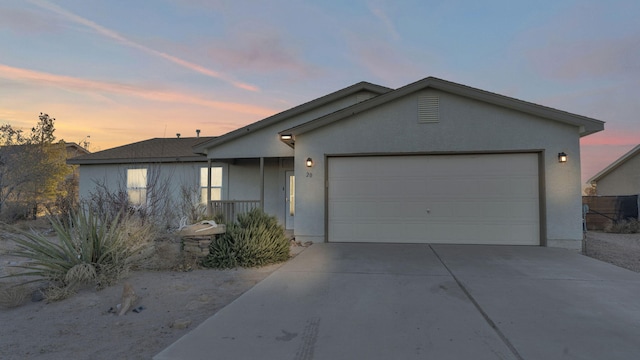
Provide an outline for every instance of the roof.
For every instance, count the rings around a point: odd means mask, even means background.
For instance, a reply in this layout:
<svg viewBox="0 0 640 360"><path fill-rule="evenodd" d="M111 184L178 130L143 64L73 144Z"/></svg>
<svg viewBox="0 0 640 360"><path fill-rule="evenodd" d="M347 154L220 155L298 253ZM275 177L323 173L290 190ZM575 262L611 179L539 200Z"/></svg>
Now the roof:
<svg viewBox="0 0 640 360"><path fill-rule="evenodd" d="M65 142L65 146L69 154L73 154L73 153L82 155L91 153L87 149L74 142ZM76 156L80 156L78 155L73 155Z"/></svg>
<svg viewBox="0 0 640 360"><path fill-rule="evenodd" d="M206 161L206 157L198 154L194 154L192 148L201 143L214 139L214 137L185 137L183 138L154 138L101 151L72 158L67 161L68 164L77 164L81 165L96 164L113 164L132 163L163 162L177 162Z"/></svg>
<svg viewBox="0 0 640 360"><path fill-rule="evenodd" d="M626 162L634 157L640 153L640 145L638 145L616 160L604 169L595 175L586 182L588 183L597 182L622 165Z"/></svg>
<svg viewBox="0 0 640 360"><path fill-rule="evenodd" d="M604 122L594 119L543 106L471 87L432 77L429 77L373 98L300 125L282 131L278 134L289 134L295 136L315 129L386 103L411 93L428 88L435 89L473 99L549 119L573 125L579 127L581 137L600 131L604 129Z"/></svg>
<svg viewBox="0 0 640 360"><path fill-rule="evenodd" d="M360 82L337 91L292 108L230 132L221 136L202 143L194 147L193 152L201 154L205 154L207 149L213 147L217 146L261 129L284 120L309 111L345 97L363 91L367 91L379 94L383 94L393 91L393 89L367 82Z"/></svg>

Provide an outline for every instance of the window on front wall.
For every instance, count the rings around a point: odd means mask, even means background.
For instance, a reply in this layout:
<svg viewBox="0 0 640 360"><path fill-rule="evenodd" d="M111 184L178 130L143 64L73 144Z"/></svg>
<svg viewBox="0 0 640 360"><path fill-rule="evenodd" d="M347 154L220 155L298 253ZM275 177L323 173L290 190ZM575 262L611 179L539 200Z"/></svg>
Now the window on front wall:
<svg viewBox="0 0 640 360"><path fill-rule="evenodd" d="M211 200L221 200L222 196L222 167L211 167ZM204 167L200 169L200 195L201 203L206 203L207 199L207 189L208 183L207 179L208 173L208 167Z"/></svg>
<svg viewBox="0 0 640 360"><path fill-rule="evenodd" d="M146 203L147 193L147 169L127 169L127 190L128 198L131 204L136 205L142 205Z"/></svg>

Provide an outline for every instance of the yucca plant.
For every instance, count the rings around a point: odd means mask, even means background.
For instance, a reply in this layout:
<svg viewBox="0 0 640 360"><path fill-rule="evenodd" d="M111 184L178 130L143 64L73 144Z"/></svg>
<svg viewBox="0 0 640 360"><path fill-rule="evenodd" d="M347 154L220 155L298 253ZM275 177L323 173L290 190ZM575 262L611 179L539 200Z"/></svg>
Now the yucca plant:
<svg viewBox="0 0 640 360"><path fill-rule="evenodd" d="M45 280L58 291L51 291L51 294L64 294L60 297L67 297L78 285L94 283L97 288L109 285L127 272L131 263L130 258L140 250L151 242L152 232L150 225L145 225L128 216L97 216L91 211L79 211L70 215L69 221L65 221L55 218L50 218L51 224L57 236L57 240L49 238L35 231L28 231L12 228L9 237L18 245L16 249L8 251L9 255L29 259L25 264L16 266L27 270L9 276L28 276L37 278L26 282Z"/></svg>

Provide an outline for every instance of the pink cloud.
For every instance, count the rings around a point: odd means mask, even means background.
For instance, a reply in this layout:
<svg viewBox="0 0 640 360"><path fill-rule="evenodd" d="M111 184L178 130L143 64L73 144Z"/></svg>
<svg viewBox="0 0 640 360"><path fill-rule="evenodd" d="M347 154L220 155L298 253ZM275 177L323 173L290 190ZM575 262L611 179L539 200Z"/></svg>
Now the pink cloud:
<svg viewBox="0 0 640 360"><path fill-rule="evenodd" d="M15 127L28 130L36 123L39 112L43 111L56 118L56 138L68 141L79 142L89 135L91 144L90 151L97 151L155 137L172 137L179 132L184 137L196 136L195 129L201 129L201 136L218 136L259 119L258 116L219 109L213 111L209 108L200 106L186 106L180 103L165 103L136 101L135 106L119 103L105 106L91 102L79 101L76 96L70 101L51 98L47 100L16 105L12 102L3 102L0 98L0 124L8 123Z"/></svg>
<svg viewBox="0 0 640 360"><path fill-rule="evenodd" d="M243 29L223 42L215 43L209 54L212 60L229 69L252 71L263 73L270 73L274 71L280 71L291 74L296 78L309 78L315 76L318 70L312 65L304 61L292 42L286 39L275 30L265 28L260 25L251 30Z"/></svg>
<svg viewBox="0 0 640 360"><path fill-rule="evenodd" d="M640 129L636 129L635 131L625 131L621 130L606 130L600 133L590 135L581 139L581 145L600 145L623 146L634 146L640 143Z"/></svg>
<svg viewBox="0 0 640 360"><path fill-rule="evenodd" d="M371 2L368 7L372 14L378 18L382 23L386 29L388 34L395 40L400 40L400 35L397 30L392 20L380 6L375 6Z"/></svg>
<svg viewBox="0 0 640 360"><path fill-rule="evenodd" d="M166 53L148 47L133 41L125 37L117 32L104 27L92 21L70 12L56 5L44 0L29 0L31 3L55 13L71 21L85 26L95 31L99 34L112 39L127 46L132 47L150 54L159 57L190 70L210 77L219 79L229 83L235 87L250 91L257 91L260 89L253 85L238 81L234 79L229 75L218 72Z"/></svg>
<svg viewBox="0 0 640 360"><path fill-rule="evenodd" d="M246 104L231 102L218 101L202 98L194 94L166 91L154 89L150 87L141 87L127 84L111 82L104 82L52 74L8 66L0 64L0 77L15 81L32 83L33 84L58 87L73 91L90 92L100 94L106 93L120 95L136 97L154 101L198 105L215 109L255 115L258 116L265 116L275 113L272 109Z"/></svg>

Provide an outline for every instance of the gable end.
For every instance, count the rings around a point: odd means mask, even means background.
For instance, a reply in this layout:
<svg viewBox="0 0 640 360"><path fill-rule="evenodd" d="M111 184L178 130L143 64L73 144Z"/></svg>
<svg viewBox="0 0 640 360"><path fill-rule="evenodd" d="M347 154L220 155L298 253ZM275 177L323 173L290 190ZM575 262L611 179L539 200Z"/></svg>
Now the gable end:
<svg viewBox="0 0 640 360"><path fill-rule="evenodd" d="M439 97L437 96L422 94L418 95L418 123L439 123Z"/></svg>

